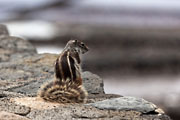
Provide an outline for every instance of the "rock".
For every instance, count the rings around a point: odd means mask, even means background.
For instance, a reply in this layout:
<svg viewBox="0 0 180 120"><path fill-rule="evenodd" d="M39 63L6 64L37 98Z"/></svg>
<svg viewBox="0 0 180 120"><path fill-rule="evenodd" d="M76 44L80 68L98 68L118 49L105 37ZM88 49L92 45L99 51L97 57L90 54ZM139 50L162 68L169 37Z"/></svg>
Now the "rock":
<svg viewBox="0 0 180 120"><path fill-rule="evenodd" d="M24 55L22 54L28 55L26 54L31 55L36 53L36 50L34 46L33 46L27 41L23 39L16 37L15 37L4 35L5 36L0 36L0 62L6 62L11 60L12 56L14 56L15 53L16 55L19 54Z"/></svg>
<svg viewBox="0 0 180 120"><path fill-rule="evenodd" d="M102 101L100 101L95 103L91 103L88 105L91 105L100 109L117 110L131 110L138 111L142 113L147 113L154 112L154 113L158 112L157 109L158 109L157 106L152 103L145 100L141 98L130 97L124 96L124 97L109 99ZM161 113L156 113L159 114L164 114L164 113L162 110Z"/></svg>
<svg viewBox="0 0 180 120"><path fill-rule="evenodd" d="M47 102L42 99L38 97L26 97L22 96L20 97L14 97L10 99L10 101L18 105L29 107L32 109L36 109L41 110L46 109L50 109L60 106L62 106L62 104L57 103ZM94 94L94 97L92 94L91 97L89 99L93 100L92 99L95 101L104 100L108 98L115 98L119 97L119 95L109 94ZM93 101L87 100L88 103L91 102Z"/></svg>
<svg viewBox="0 0 180 120"><path fill-rule="evenodd" d="M16 104L18 105L22 105L27 107L31 107L29 108L33 109L41 110L46 109L50 109L60 106L60 104L56 103L46 102L42 99L38 97L20 97L22 98L16 97L18 98L12 98L11 101L12 101Z"/></svg>
<svg viewBox="0 0 180 120"><path fill-rule="evenodd" d="M114 98L123 97L121 95L113 94L106 94L102 93L104 94L89 94L88 98L87 103L94 103L96 101L101 101L107 99Z"/></svg>
<svg viewBox="0 0 180 120"><path fill-rule="evenodd" d="M12 57L10 62L2 63L0 63L0 68L1 66L0 73L0 80L1 82L0 87L1 89L10 91L20 93L27 95L36 96L37 91L43 83L53 79L54 77L54 61L56 60L57 56L58 55L52 54L34 54L30 56L23 54L25 55L20 55L15 57L11 56L15 59L12 59ZM100 94L104 93L103 84L103 80L98 76L90 72L85 72L82 74L83 82L84 80L84 85L87 90L89 94ZM90 87L93 86L93 88ZM11 73L10 75L8 74Z"/></svg>
<svg viewBox="0 0 180 120"><path fill-rule="evenodd" d="M63 119L75 119L73 120L80 119L101 119L108 120L110 119L115 120L124 119L129 120L133 119L140 120L155 120L153 119L162 120L170 120L170 119L167 115L163 114L159 115L155 113L151 112L152 113L144 113L134 110L117 110L101 109L94 107L90 105L82 104L60 104L48 102L46 102L39 98L35 97L23 97L19 98L18 97L14 98L11 98L11 102L20 106L26 106L27 108L29 107L32 109L31 110L26 116L31 119L36 120L42 120L40 119L47 120L52 119L56 120ZM104 100L111 97L111 98L115 98L118 96L116 95L112 95L102 94L104 95L97 94L96 96L97 98L101 98ZM99 100L95 99L93 100L97 101Z"/></svg>
<svg viewBox="0 0 180 120"><path fill-rule="evenodd" d="M27 95L29 94L32 95L36 95L36 93L40 86L45 82L53 79L54 73L53 63L56 57L53 56L55 55L44 54L42 55L35 55L23 57L21 59L17 59L15 63L14 61L4 63L0 63L1 68L3 68L0 71L1 75L0 76L2 82L0 86L1 89L10 91L20 93ZM10 75L8 74L11 73Z"/></svg>
<svg viewBox="0 0 180 120"><path fill-rule="evenodd" d="M104 86L102 78L101 78L97 75L87 71L85 73L84 71L82 75L83 81L83 83L85 87L88 92L88 93L95 94L100 94L104 93Z"/></svg>
<svg viewBox="0 0 180 120"><path fill-rule="evenodd" d="M160 111L155 105L142 99L137 98L129 97L129 101L125 101L128 99L123 99L124 97L116 95L110 95L104 94L103 84L103 80L98 76L89 72L84 72L82 75L85 87L89 93L89 97L87 101L89 105L83 104L61 104L46 102L39 98L31 96L36 96L36 93L40 86L45 82L54 79L54 62L58 56L54 54L37 54L35 48L31 44L20 38L3 35L0 38L0 53L1 59L0 68L0 111L5 111L11 114L4 113L1 115L7 119L16 119L17 115L27 116L21 119L26 119L26 117L35 120L47 120L52 119L56 120L63 119L103 119L107 120L112 119L124 119L151 120L155 119L160 120L170 120L170 118L164 114L157 115L157 111ZM97 108L92 105L97 105L101 107ZM121 104L124 108L119 110ZM106 104L102 105L105 100ZM121 102L116 102L122 99ZM113 98L115 99L108 99Z"/></svg>
<svg viewBox="0 0 180 120"><path fill-rule="evenodd" d="M27 53L25 52L32 53L36 53L36 50L34 46L31 46L33 45L28 42L28 41L18 37L8 36L1 36L0 39L0 47L5 50L8 50L14 53Z"/></svg>
<svg viewBox="0 0 180 120"><path fill-rule="evenodd" d="M17 114L20 115L26 115L30 112L30 108L22 105L18 105L12 102L9 98L10 97L7 97L2 99L1 97L0 102L0 111L4 111Z"/></svg>
<svg viewBox="0 0 180 120"><path fill-rule="evenodd" d="M22 94L18 94L20 93L6 91L0 90L0 98L11 97L24 97L24 95Z"/></svg>
<svg viewBox="0 0 180 120"><path fill-rule="evenodd" d="M170 118L169 117L165 115L149 114L141 114L141 112L136 111L132 110L128 111L124 110L112 110L104 109L102 110L94 107L81 104L68 104L62 105L62 104L60 105L55 107L51 109L44 109L40 110L36 109L32 109L32 110L27 116L28 118L36 120L41 120L41 119L45 120L54 119L52 120L67 119L72 119L76 120L83 119L92 119L96 120L100 119L107 120L133 120L153 120L157 119L158 120L170 120Z"/></svg>
<svg viewBox="0 0 180 120"><path fill-rule="evenodd" d="M32 119L39 120L44 119L42 120L47 120L51 119L56 120L63 119L61 120L68 119L84 119L82 118L87 119L93 119L108 118L108 111L102 111L95 108L89 107L85 107L82 105L78 105L79 104L75 105L60 105L62 106L57 108L44 110L39 111L35 110L31 112L31 113L27 115L27 117Z"/></svg>
<svg viewBox="0 0 180 120"><path fill-rule="evenodd" d="M31 120L23 116L17 115L12 113L4 112L6 111L1 111L0 114L0 119L3 120Z"/></svg>

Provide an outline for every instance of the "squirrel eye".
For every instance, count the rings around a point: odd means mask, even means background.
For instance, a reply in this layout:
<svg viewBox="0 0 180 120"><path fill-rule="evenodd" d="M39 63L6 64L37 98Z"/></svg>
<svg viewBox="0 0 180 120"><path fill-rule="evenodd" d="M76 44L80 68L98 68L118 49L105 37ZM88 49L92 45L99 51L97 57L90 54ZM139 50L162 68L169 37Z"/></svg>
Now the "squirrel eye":
<svg viewBox="0 0 180 120"><path fill-rule="evenodd" d="M85 46L85 44L83 43L80 44L83 46Z"/></svg>

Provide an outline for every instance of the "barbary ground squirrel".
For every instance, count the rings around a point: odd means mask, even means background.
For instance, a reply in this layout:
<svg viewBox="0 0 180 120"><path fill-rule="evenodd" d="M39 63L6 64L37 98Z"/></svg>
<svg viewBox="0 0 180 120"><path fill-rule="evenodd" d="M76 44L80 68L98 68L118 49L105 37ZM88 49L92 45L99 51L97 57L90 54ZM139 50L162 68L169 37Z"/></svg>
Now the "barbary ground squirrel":
<svg viewBox="0 0 180 120"><path fill-rule="evenodd" d="M67 44L62 52L56 60L55 65L55 79L42 85L38 92L38 96L47 101L53 102L64 103L82 103L86 101L87 95L88 95L86 90L85 89L82 84L80 60L80 56L78 55L86 53L88 50L88 48L84 43L77 40L70 40Z"/></svg>

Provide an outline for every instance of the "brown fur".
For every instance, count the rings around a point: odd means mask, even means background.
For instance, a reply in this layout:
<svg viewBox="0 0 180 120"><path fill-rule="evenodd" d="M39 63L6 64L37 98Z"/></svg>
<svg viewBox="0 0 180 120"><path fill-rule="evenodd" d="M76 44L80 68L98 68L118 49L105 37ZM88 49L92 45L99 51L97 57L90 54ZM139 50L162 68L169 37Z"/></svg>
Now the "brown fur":
<svg viewBox="0 0 180 120"><path fill-rule="evenodd" d="M82 84L81 72L80 59L79 54L87 52L88 50L87 46L85 46L85 44L79 41L75 40L70 40L63 51L57 59L55 63L55 80L53 81L48 82L41 86L41 87L37 95L47 101L53 102L64 103L81 103L85 102L88 94L87 93Z"/></svg>
<svg viewBox="0 0 180 120"><path fill-rule="evenodd" d="M69 82L70 83L66 82L61 82L61 85L57 80L55 81L48 82L46 83L42 86L41 87L38 93L38 97L39 96L45 100L48 101L52 102L65 103L82 103L86 102L86 99L88 94L82 85L78 85L77 83Z"/></svg>

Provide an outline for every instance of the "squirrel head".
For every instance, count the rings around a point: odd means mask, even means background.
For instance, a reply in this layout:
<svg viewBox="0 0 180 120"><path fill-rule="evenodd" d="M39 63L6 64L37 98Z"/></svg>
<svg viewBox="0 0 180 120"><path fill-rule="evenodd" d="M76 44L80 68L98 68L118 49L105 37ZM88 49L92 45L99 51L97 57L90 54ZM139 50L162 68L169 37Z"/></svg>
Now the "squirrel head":
<svg viewBox="0 0 180 120"><path fill-rule="evenodd" d="M77 51L77 52L82 54L86 53L89 49L84 43L78 40L69 40L65 48L66 49Z"/></svg>

